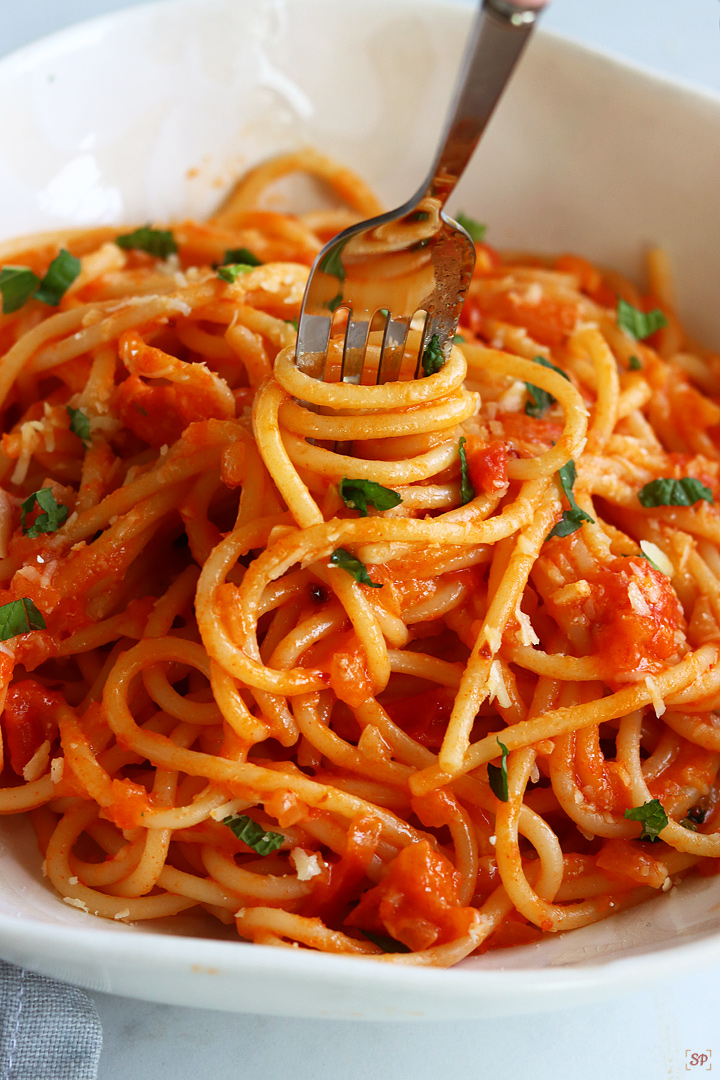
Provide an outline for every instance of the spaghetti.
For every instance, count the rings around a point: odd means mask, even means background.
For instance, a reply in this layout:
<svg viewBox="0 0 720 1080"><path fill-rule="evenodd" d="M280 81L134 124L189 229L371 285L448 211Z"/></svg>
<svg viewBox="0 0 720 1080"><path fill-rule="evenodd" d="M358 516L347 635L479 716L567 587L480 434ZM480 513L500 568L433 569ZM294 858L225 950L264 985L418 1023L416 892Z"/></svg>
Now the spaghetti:
<svg viewBox="0 0 720 1080"><path fill-rule="evenodd" d="M578 257L501 256L482 242L456 345L434 373L378 386L316 381L294 366L295 326L310 265L323 243L342 226L379 211L373 194L339 166L307 151L256 168L211 221L123 233L105 227L18 240L0 249L2 436L0 514L0 658L3 764L0 812L31 815L48 878L66 903L101 917L128 921L161 918L198 906L249 941L368 956L393 963L448 966L473 953L592 923L671 887L687 872L716 873L719 855L720 678L720 358L690 341L677 320L665 257L651 253L648 293ZM268 183L297 168L327 181L348 208L293 217L257 208Z"/></svg>

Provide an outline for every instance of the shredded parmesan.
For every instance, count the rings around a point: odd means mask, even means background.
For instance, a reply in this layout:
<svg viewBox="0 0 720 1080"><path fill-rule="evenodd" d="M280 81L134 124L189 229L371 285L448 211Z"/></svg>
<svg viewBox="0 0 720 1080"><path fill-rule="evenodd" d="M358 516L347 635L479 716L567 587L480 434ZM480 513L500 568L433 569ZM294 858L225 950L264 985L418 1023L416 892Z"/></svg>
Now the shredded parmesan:
<svg viewBox="0 0 720 1080"><path fill-rule="evenodd" d="M525 646L531 646L539 644L540 640L534 630L529 616L521 610L519 601L515 609L515 617L519 625L521 643Z"/></svg>
<svg viewBox="0 0 720 1080"><path fill-rule="evenodd" d="M66 896L63 898L63 902L78 909L83 911L87 914L89 914L89 910L85 902L78 898Z"/></svg>
<svg viewBox="0 0 720 1080"><path fill-rule="evenodd" d="M651 698L656 715L659 719L667 709L661 695L656 680L651 676L645 677L645 683Z"/></svg>
<svg viewBox="0 0 720 1080"><path fill-rule="evenodd" d="M665 553L656 545L650 541L640 540L641 551L656 565L657 569L667 576L672 577L674 570L672 562Z"/></svg>
<svg viewBox="0 0 720 1080"><path fill-rule="evenodd" d="M74 885L78 884L79 880L77 876L71 876L68 880L69 884Z"/></svg>
<svg viewBox="0 0 720 1080"><path fill-rule="evenodd" d="M647 616L651 615L651 610L636 581L630 581L628 585L628 596L632 608L635 613L642 616Z"/></svg>
<svg viewBox="0 0 720 1080"><path fill-rule="evenodd" d="M47 769L50 757L51 744L49 740L45 740L24 767L22 771L23 779L29 783L33 782L43 776Z"/></svg>
<svg viewBox="0 0 720 1080"><path fill-rule="evenodd" d="M489 843L495 847L496 843L497 838L494 834L489 837Z"/></svg>
<svg viewBox="0 0 720 1080"><path fill-rule="evenodd" d="M130 908L125 908L118 912L113 916L114 920L121 920L127 918L130 914Z"/></svg>
<svg viewBox="0 0 720 1080"><path fill-rule="evenodd" d="M317 853L313 854L308 854L303 848L297 847L291 850L289 857L290 861L297 871L297 879L302 882L307 881L321 874L322 870Z"/></svg>
<svg viewBox="0 0 720 1080"><path fill-rule="evenodd" d="M502 636L499 630L494 627L485 627L484 630L485 639L489 647L492 654L495 655L500 649L502 641Z"/></svg>
<svg viewBox="0 0 720 1080"><path fill-rule="evenodd" d="M504 708L510 708L511 702L502 674L502 670L499 661L493 660L490 669L488 680L488 690L489 700L497 699L499 705Z"/></svg>

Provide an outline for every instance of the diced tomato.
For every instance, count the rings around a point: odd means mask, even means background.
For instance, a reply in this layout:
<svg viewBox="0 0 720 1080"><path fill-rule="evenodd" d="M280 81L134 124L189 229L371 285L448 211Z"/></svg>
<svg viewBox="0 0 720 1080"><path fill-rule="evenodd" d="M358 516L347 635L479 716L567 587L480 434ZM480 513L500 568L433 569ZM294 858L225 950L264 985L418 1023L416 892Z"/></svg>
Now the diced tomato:
<svg viewBox="0 0 720 1080"><path fill-rule="evenodd" d="M427 841L421 841L404 848L392 862L386 877L382 882L364 894L359 904L346 920L347 924L390 936L415 951L453 940L467 932L475 917L475 909L459 905L458 895L460 876L446 857L432 849Z"/></svg>
<svg viewBox="0 0 720 1080"><path fill-rule="evenodd" d="M508 458L506 443L497 439L486 444L478 435L469 435L466 440L465 448L469 477L473 488L476 494L482 492L491 493L503 490L508 484L507 466Z"/></svg>
<svg viewBox="0 0 720 1080"><path fill-rule="evenodd" d="M50 690L30 678L16 683L8 689L2 721L2 725L8 748L11 768L18 776L22 776L23 770L43 743L54 738L57 732L56 714L59 705L63 704L64 700L59 692Z"/></svg>
<svg viewBox="0 0 720 1080"><path fill-rule="evenodd" d="M303 914L309 917L320 916L326 924L336 925L349 903L356 898L366 875L367 868L375 853L382 829L380 820L367 815L353 821L348 831L346 848L339 860L329 866L329 872L317 881L312 893L303 906Z"/></svg>

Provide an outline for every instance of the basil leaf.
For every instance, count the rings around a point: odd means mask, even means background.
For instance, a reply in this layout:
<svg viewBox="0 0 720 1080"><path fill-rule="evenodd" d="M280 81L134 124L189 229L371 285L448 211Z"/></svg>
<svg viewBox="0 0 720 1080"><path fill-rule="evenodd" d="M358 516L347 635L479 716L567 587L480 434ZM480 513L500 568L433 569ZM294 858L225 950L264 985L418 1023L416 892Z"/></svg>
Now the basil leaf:
<svg viewBox="0 0 720 1080"><path fill-rule="evenodd" d="M464 435L459 439L458 450L461 467L461 485L460 492L462 505L466 504L474 499L476 494L469 478L465 447L466 439Z"/></svg>
<svg viewBox="0 0 720 1080"><path fill-rule="evenodd" d="M139 228L129 233L121 235L115 238L116 245L125 250L140 250L156 258L165 259L178 252L178 246L173 234L170 230L155 229L148 226Z"/></svg>
<svg viewBox="0 0 720 1080"><path fill-rule="evenodd" d="M659 329L667 326L668 322L666 317L660 309L655 309L647 313L640 310L623 300L618 298L616 320L618 326L636 340L643 340Z"/></svg>
<svg viewBox="0 0 720 1080"><path fill-rule="evenodd" d="M245 247L241 247L236 249L229 249L225 251L223 262L224 265L237 263L252 266L258 266L263 265L263 261L256 256L252 251Z"/></svg>
<svg viewBox="0 0 720 1080"><path fill-rule="evenodd" d="M56 258L52 260L44 277L34 295L36 299L50 306L58 306L66 291L79 275L81 268L81 261L63 248Z"/></svg>
<svg viewBox="0 0 720 1080"><path fill-rule="evenodd" d="M359 583L375 588L383 588L382 583L377 583L372 581L365 565L358 559L345 549L339 548L334 551L330 557L331 564L345 570Z"/></svg>
<svg viewBox="0 0 720 1080"><path fill-rule="evenodd" d="M284 835L275 832L267 831L248 815L231 815L224 818L222 823L231 829L235 836L262 857L266 856L279 849L285 841Z"/></svg>
<svg viewBox="0 0 720 1080"><path fill-rule="evenodd" d="M633 355L629 357L628 364L628 369L633 371L637 371L642 369L642 364L639 358Z"/></svg>
<svg viewBox="0 0 720 1080"><path fill-rule="evenodd" d="M465 214L461 212L456 215L456 221L467 231L474 243L483 243L487 227L486 225L482 224Z"/></svg>
<svg viewBox="0 0 720 1080"><path fill-rule="evenodd" d="M509 797L508 784L507 759L509 752L506 746L497 737L497 741L502 753L501 766L495 766L489 763L487 766L488 778L492 791L500 801L507 802Z"/></svg>
<svg viewBox="0 0 720 1080"><path fill-rule="evenodd" d="M423 372L425 376L429 376L438 372L445 365L446 359L441 348L438 335L434 334L431 338L429 343L423 352L422 363Z"/></svg>
<svg viewBox="0 0 720 1080"><path fill-rule="evenodd" d="M68 517L68 509L66 505L57 503L50 488L46 487L30 495L21 505L22 533L32 539L42 534L56 531ZM39 508L44 512L37 515L33 524L26 528L26 517L34 508L36 501Z"/></svg>
<svg viewBox="0 0 720 1080"><path fill-rule="evenodd" d="M464 336L460 334L455 334L453 340L453 344L463 344L467 342Z"/></svg>
<svg viewBox="0 0 720 1080"><path fill-rule="evenodd" d="M526 381L525 385L532 401L526 403L525 413L534 418L540 418L556 400L549 392ZM537 363L563 376L566 380L570 381L567 374L542 356L537 356L532 359Z"/></svg>
<svg viewBox="0 0 720 1080"><path fill-rule="evenodd" d="M229 283L234 283L239 275L248 273L254 270L256 266L242 263L235 263L233 264L223 265L217 268L217 276Z"/></svg>
<svg viewBox="0 0 720 1080"><path fill-rule="evenodd" d="M339 492L347 507L358 510L361 516L368 516L367 507L368 503L376 509L382 511L387 510L402 503L402 497L395 491L382 486L378 483L364 479L354 479L343 477L339 485Z"/></svg>
<svg viewBox="0 0 720 1080"><path fill-rule="evenodd" d="M336 276L340 282L344 281L345 277L345 269L342 260L342 255L344 248L350 239L349 237L342 242L335 244L334 242L330 249L321 259L318 268L323 272L331 276Z"/></svg>
<svg viewBox="0 0 720 1080"><path fill-rule="evenodd" d="M556 536L564 537L578 530L584 522L594 523L594 519L580 508L574 499L573 488L576 477L576 469L574 461L570 459L559 471L560 482L567 499L570 504L570 510L564 511L561 521L555 525L546 539Z"/></svg>
<svg viewBox="0 0 720 1080"><path fill-rule="evenodd" d="M409 953L411 950L404 944L388 936L374 933L363 929L361 932L367 939L381 948L386 953Z"/></svg>
<svg viewBox="0 0 720 1080"><path fill-rule="evenodd" d="M656 842L661 831L668 825L668 817L659 799L653 799L641 806L625 810L624 817L629 820L638 821L643 825L639 840L644 841Z"/></svg>
<svg viewBox="0 0 720 1080"><path fill-rule="evenodd" d="M343 300L343 294L341 290L337 295L327 302L327 306L330 311L333 312L342 304Z"/></svg>
<svg viewBox="0 0 720 1080"><path fill-rule="evenodd" d="M30 598L22 598L0 606L0 641L5 641L37 629L46 629L46 624L44 618Z"/></svg>
<svg viewBox="0 0 720 1080"><path fill-rule="evenodd" d="M30 298L40 283L38 276L30 268L19 266L5 266L0 272L0 292L2 296L2 308L3 314L10 314L20 309Z"/></svg>
<svg viewBox="0 0 720 1080"><path fill-rule="evenodd" d="M90 425L88 417L79 409L75 409L66 405L66 410L70 419L70 431L79 437L87 448L91 445L91 441Z"/></svg>
<svg viewBox="0 0 720 1080"><path fill-rule="evenodd" d="M298 332L299 327L297 318L291 318L293 319L284 320L287 324L292 325L295 331Z"/></svg>
<svg viewBox="0 0 720 1080"><path fill-rule="evenodd" d="M712 505L714 501L711 490L695 478L685 477L678 480L669 478L661 478L648 483L638 492L638 499L642 506L646 508L662 506L691 506L702 500L706 501Z"/></svg>

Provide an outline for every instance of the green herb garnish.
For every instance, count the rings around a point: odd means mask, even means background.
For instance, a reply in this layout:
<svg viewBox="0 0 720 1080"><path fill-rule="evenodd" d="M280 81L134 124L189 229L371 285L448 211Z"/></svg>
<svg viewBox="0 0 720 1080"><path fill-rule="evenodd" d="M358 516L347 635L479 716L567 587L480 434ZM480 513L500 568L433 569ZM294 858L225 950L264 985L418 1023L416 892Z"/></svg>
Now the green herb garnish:
<svg viewBox="0 0 720 1080"><path fill-rule="evenodd" d="M642 506L646 508L662 506L692 506L702 499L713 505L713 496L711 490L695 478L685 477L678 480L669 478L661 478L648 483L638 492L638 499Z"/></svg>
<svg viewBox="0 0 720 1080"><path fill-rule="evenodd" d="M38 276L29 268L20 266L6 266L0 272L0 293L2 294L3 314L10 314L20 309L30 298L40 283Z"/></svg>
<svg viewBox="0 0 720 1080"><path fill-rule="evenodd" d="M497 741L502 753L501 766L495 766L488 762L487 768L488 778L490 786L494 794L500 801L507 802L509 797L508 784L507 759L509 752L506 746L497 737Z"/></svg>
<svg viewBox="0 0 720 1080"><path fill-rule="evenodd" d="M234 264L223 265L217 268L217 276L229 283L234 283L239 275L249 273L255 269L254 265L239 263L232 263Z"/></svg>
<svg viewBox="0 0 720 1080"><path fill-rule="evenodd" d="M148 226L139 228L129 233L121 235L115 238L115 244L125 250L140 250L156 258L165 259L178 251L177 243L172 232L168 230L155 229Z"/></svg>
<svg viewBox="0 0 720 1080"><path fill-rule="evenodd" d="M222 823L231 829L235 836L261 856L266 856L279 849L285 841L284 835L276 832L267 831L248 815L231 815L223 819Z"/></svg>
<svg viewBox="0 0 720 1080"><path fill-rule="evenodd" d="M36 538L41 534L55 532L64 522L68 516L68 509L66 505L57 503L50 488L46 487L30 495L21 505L21 521L23 534L32 539ZM26 528L26 516L33 511L36 503L43 512L37 515L32 525Z"/></svg>
<svg viewBox="0 0 720 1080"><path fill-rule="evenodd" d="M368 504L381 511L387 510L402 503L402 498L396 491L387 488L373 481L362 479L354 479L343 477L339 485L339 492L347 507L358 510L361 516L368 516L367 508Z"/></svg>
<svg viewBox="0 0 720 1080"><path fill-rule="evenodd" d="M487 226L481 223L461 212L456 215L456 221L467 231L474 243L483 243Z"/></svg>
<svg viewBox="0 0 720 1080"><path fill-rule="evenodd" d="M340 282L344 281L345 277L345 269L342 260L342 255L344 248L349 241L350 237L341 242L333 245L327 253L321 259L319 265L319 269L328 275L337 277Z"/></svg>
<svg viewBox="0 0 720 1080"><path fill-rule="evenodd" d="M642 829L639 839L643 841L655 842L668 823L668 817L659 799L653 799L641 806L625 810L624 818L642 823Z"/></svg>
<svg viewBox="0 0 720 1080"><path fill-rule="evenodd" d="M573 488L576 477L575 462L571 459L559 471L560 482L567 499L570 504L570 509L564 511L561 521L557 523L548 535L547 539L556 536L563 537L571 534L581 527L584 522L594 523L594 519L580 508L576 503L573 492Z"/></svg>
<svg viewBox="0 0 720 1080"><path fill-rule="evenodd" d="M633 355L629 357L628 364L628 369L633 371L637 371L642 369L642 364L640 360L637 356Z"/></svg>
<svg viewBox="0 0 720 1080"><path fill-rule="evenodd" d="M463 344L467 342L464 336L460 334L455 334L453 340L453 344Z"/></svg>
<svg viewBox="0 0 720 1080"><path fill-rule="evenodd" d="M446 362L446 358L440 345L438 334L433 334L428 345L423 352L422 361L423 375L429 376L439 372Z"/></svg>
<svg viewBox="0 0 720 1080"><path fill-rule="evenodd" d="M345 549L339 548L334 551L330 557L330 563L348 572L357 582L373 588L382 588L384 585L372 581L365 565L358 559Z"/></svg>
<svg viewBox="0 0 720 1080"><path fill-rule="evenodd" d="M557 401L551 394L529 382L524 382L531 400L525 404L525 413L534 418L539 418ZM537 356L532 359L542 366L552 370L564 377L568 381L570 381L567 374L542 356Z"/></svg>
<svg viewBox="0 0 720 1080"><path fill-rule="evenodd" d="M474 499L476 494L469 478L467 461L465 448L466 440L465 436L461 436L458 446L458 451L460 459L461 471L461 485L460 492L462 505L466 504Z"/></svg>
<svg viewBox="0 0 720 1080"><path fill-rule="evenodd" d="M0 641L5 641L34 630L46 628L45 620L31 599L27 598L21 598L0 606Z"/></svg>
<svg viewBox="0 0 720 1080"><path fill-rule="evenodd" d="M636 340L642 340L648 337L656 331L668 325L667 318L660 309L655 309L647 313L639 310L619 297L617 305L617 313L616 318L618 326Z"/></svg>
<svg viewBox="0 0 720 1080"><path fill-rule="evenodd" d="M75 409L66 405L66 410L70 419L70 431L79 437L87 448L91 445L91 441L90 425L88 417L79 409Z"/></svg>
<svg viewBox="0 0 720 1080"><path fill-rule="evenodd" d="M79 275L81 268L81 261L63 248L56 258L52 260L44 277L34 295L36 299L50 306L58 306L66 291Z"/></svg>
<svg viewBox="0 0 720 1080"><path fill-rule="evenodd" d="M233 264L242 264L250 266L258 266L263 265L263 261L256 256L252 251L245 247L241 247L236 249L229 249L225 251L223 262L224 265Z"/></svg>

